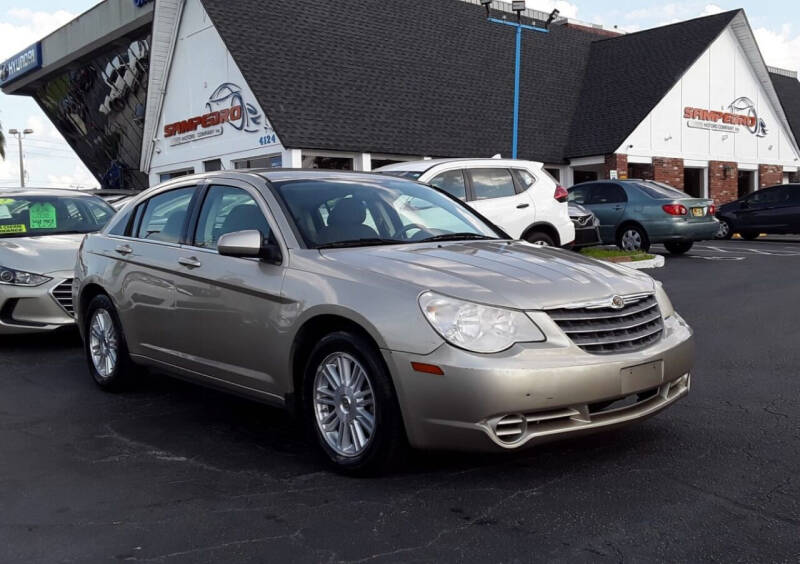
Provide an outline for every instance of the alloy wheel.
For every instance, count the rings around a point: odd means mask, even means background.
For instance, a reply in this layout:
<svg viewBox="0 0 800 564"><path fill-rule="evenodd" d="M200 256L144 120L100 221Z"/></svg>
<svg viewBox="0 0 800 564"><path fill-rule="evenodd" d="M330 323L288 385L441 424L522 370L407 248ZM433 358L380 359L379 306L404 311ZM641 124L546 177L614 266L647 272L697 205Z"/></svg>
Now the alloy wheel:
<svg viewBox="0 0 800 564"><path fill-rule="evenodd" d="M363 453L372 440L375 430L376 405L371 382L368 374L359 361L349 354L342 352L336 352L326 357L320 364L316 372L313 389L314 394L313 403L318 428L328 446L339 455L346 457L356 457Z"/></svg>
<svg viewBox="0 0 800 564"><path fill-rule="evenodd" d="M716 238L722 239L727 238L730 230L730 227L727 221L721 221L719 227L718 232Z"/></svg>
<svg viewBox="0 0 800 564"><path fill-rule="evenodd" d="M108 378L113 374L117 364L119 350L117 334L110 313L104 309L96 309L93 315L90 325L89 343L92 362L97 373L103 378Z"/></svg>
<svg viewBox="0 0 800 564"><path fill-rule="evenodd" d="M621 238L622 248L627 251L633 251L640 250L642 246L642 239L641 235L637 230L633 229L627 229L623 234Z"/></svg>

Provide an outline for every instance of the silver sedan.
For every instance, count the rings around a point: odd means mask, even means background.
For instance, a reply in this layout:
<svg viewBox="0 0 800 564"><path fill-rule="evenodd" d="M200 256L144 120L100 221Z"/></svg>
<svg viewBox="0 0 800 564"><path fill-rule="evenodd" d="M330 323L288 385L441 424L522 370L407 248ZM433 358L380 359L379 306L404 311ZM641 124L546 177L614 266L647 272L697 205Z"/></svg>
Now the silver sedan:
<svg viewBox="0 0 800 564"><path fill-rule="evenodd" d="M376 175L307 171L221 172L181 178L151 189L130 203L102 233L88 236L78 258L74 296L91 375L103 389L129 386L144 365L289 409L305 420L325 456L337 469L356 473L377 471L397 459L405 442L419 448L509 451L548 440L606 429L653 415L688 393L694 355L692 330L675 311L661 286L645 274L564 251L512 240L454 197L409 180Z"/></svg>
<svg viewBox="0 0 800 564"><path fill-rule="evenodd" d="M114 214L114 210L100 199L71 190L0 190L0 335L45 332L74 324L72 301L72 279L78 248L86 233L99 231Z"/></svg>

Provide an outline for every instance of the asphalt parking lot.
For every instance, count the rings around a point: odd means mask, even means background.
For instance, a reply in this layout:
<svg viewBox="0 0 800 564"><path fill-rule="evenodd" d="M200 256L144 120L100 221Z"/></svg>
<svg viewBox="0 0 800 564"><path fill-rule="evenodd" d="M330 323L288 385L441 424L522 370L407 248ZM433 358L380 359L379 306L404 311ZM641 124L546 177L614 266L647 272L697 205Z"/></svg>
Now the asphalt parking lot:
<svg viewBox="0 0 800 564"><path fill-rule="evenodd" d="M477 456L443 453L413 453L404 467L388 477L358 480L328 473L285 414L259 405L157 375L146 376L136 390L115 396L99 391L87 374L76 333L0 340L0 562L91 562L110 561L219 562L560 561L797 561L800 556L800 299L800 238L775 238L757 242L731 241L702 243L684 257L667 257L666 267L649 272L664 282L678 311L695 327L698 350L692 393L671 409L640 424L606 434L554 444L510 456Z"/></svg>

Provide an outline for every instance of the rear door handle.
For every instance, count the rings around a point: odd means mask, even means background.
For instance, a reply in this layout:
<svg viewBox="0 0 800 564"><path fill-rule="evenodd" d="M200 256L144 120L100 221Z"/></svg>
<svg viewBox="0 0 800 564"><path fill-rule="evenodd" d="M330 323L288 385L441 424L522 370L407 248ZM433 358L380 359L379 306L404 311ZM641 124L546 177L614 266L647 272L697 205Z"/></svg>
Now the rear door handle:
<svg viewBox="0 0 800 564"><path fill-rule="evenodd" d="M189 268L197 268L202 265L200 261L194 257L182 257L178 259L178 263Z"/></svg>
<svg viewBox="0 0 800 564"><path fill-rule="evenodd" d="M118 253L122 255L127 255L132 253L133 249L128 245L118 245L115 250Z"/></svg>
<svg viewBox="0 0 800 564"><path fill-rule="evenodd" d="M526 208L530 206L531 205L527 203L524 203L517 205L517 209L522 209Z"/></svg>

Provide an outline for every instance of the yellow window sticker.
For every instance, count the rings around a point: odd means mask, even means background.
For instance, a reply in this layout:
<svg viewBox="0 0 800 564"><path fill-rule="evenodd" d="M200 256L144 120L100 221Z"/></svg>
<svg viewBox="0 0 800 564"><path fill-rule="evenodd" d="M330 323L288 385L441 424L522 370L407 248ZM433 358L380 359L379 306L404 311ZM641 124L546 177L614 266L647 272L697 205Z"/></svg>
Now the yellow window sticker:
<svg viewBox="0 0 800 564"><path fill-rule="evenodd" d="M2 198L0 198L0 205L7 205L12 204L16 201L14 199Z"/></svg>
<svg viewBox="0 0 800 564"><path fill-rule="evenodd" d="M29 225L31 229L57 229L56 210L52 203L36 203L29 208L29 214L30 216Z"/></svg>
<svg viewBox="0 0 800 564"><path fill-rule="evenodd" d="M17 225L0 225L0 234L7 234L26 233L27 231L25 224L19 224Z"/></svg>

